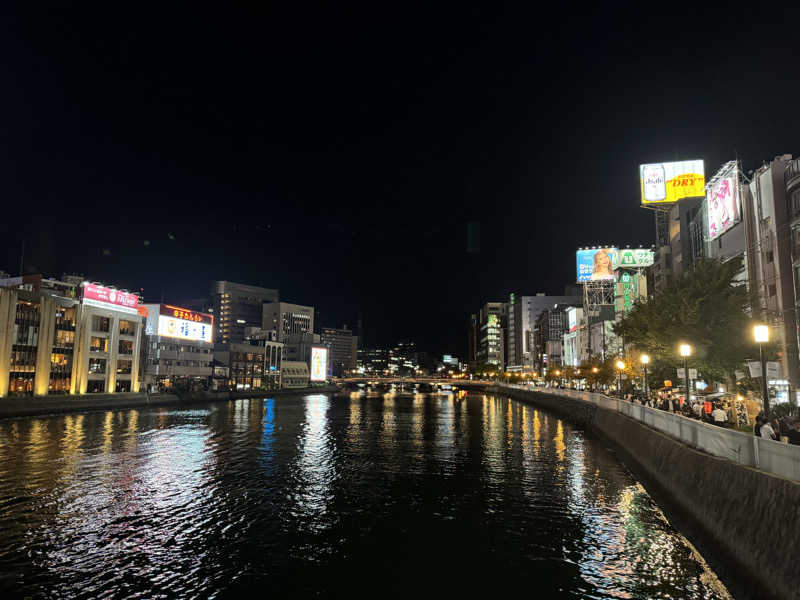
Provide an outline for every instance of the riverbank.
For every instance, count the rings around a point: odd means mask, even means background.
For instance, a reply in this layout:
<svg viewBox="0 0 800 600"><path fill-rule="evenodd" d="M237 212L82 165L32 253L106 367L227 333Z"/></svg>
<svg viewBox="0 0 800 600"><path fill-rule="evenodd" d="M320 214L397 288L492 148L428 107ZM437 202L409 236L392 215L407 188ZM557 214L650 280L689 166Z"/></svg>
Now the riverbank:
<svg viewBox="0 0 800 600"><path fill-rule="evenodd" d="M800 599L800 570L796 566L794 550L800 538L800 484L696 450L625 415L582 400L559 396L541 391L524 391L497 386L489 391L542 407L585 427L612 445L626 464L665 510L674 524L697 546L719 574L746 597Z"/></svg>
<svg viewBox="0 0 800 600"><path fill-rule="evenodd" d="M128 409L155 406L178 406L209 402L234 400L241 398L259 398L314 393L333 393L340 390L335 386L294 388L269 391L205 392L195 392L180 394L160 394L130 393L71 395L36 397L13 397L0 399L0 419L41 416L101 410Z"/></svg>

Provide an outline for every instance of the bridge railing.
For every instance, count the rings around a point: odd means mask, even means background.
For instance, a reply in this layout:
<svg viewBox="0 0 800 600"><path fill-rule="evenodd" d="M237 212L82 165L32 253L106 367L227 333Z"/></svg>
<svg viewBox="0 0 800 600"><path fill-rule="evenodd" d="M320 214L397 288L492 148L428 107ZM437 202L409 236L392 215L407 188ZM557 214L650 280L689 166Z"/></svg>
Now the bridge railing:
<svg viewBox="0 0 800 600"><path fill-rule="evenodd" d="M515 384L497 384L501 387L543 392L554 395L592 403L603 408L619 412L692 447L717 457L724 458L743 465L756 468L791 480L800 481L800 446L791 445L712 425L676 414L592 392L554 388L540 388Z"/></svg>

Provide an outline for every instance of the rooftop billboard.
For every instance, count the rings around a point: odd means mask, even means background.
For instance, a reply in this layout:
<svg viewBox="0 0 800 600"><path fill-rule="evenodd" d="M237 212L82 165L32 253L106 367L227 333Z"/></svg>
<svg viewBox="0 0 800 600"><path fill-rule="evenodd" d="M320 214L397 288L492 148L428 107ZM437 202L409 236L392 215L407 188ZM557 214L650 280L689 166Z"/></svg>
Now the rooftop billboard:
<svg viewBox="0 0 800 600"><path fill-rule="evenodd" d="M169 305L161 304L158 318L158 336L168 337L192 341L211 343L212 339L213 318L210 314L201 313Z"/></svg>
<svg viewBox="0 0 800 600"><path fill-rule="evenodd" d="M623 249L619 251L619 268L642 268L654 265L654 252L650 249L643 249Z"/></svg>
<svg viewBox="0 0 800 600"><path fill-rule="evenodd" d="M741 220L740 203L738 184L738 169L734 168L724 175L715 177L709 184L706 195L708 226L708 240L714 240L732 227Z"/></svg>
<svg viewBox="0 0 800 600"><path fill-rule="evenodd" d="M117 308L130 309L135 313L138 306L139 300L138 295L113 289L90 283L84 283L82 286L84 303L100 306L107 306Z"/></svg>
<svg viewBox="0 0 800 600"><path fill-rule="evenodd" d="M690 160L688 161L644 164L640 165L641 204L644 206L674 203L684 198L701 197L705 196L705 183L704 162L700 160Z"/></svg>
<svg viewBox="0 0 800 600"><path fill-rule="evenodd" d="M577 282L594 281L614 281L614 271L617 267L618 251L616 248L597 248L595 249L588 249L578 250L576 254L577 264Z"/></svg>

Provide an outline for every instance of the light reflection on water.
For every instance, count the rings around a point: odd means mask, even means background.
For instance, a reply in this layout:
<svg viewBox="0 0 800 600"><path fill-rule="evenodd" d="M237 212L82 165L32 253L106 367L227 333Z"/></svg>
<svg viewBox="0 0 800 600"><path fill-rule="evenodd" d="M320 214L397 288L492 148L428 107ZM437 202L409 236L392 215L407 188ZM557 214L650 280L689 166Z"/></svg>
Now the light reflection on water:
<svg viewBox="0 0 800 600"><path fill-rule="evenodd" d="M257 592L284 595L372 596L399 593L418 595L494 593L515 588L534 595L603 598L724 598L728 594L687 541L674 531L644 490L599 441L551 414L506 399L476 394L403 395L396 390L386 394L314 395L202 405L187 410L158 408L0 422L0 592L7 596L90 597L225 597Z"/></svg>

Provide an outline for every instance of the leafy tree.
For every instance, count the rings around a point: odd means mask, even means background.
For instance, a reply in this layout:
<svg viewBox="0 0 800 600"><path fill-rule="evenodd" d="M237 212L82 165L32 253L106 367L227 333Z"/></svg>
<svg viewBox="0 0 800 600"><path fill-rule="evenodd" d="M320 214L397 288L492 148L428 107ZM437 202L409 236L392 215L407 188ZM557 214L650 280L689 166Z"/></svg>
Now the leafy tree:
<svg viewBox="0 0 800 600"><path fill-rule="evenodd" d="M647 352L651 358L654 383L661 379L676 379L675 367L682 365L682 359L677 355L680 342L692 345L691 367L699 369L705 376L715 380L730 380L735 369L746 359L754 355L754 346L751 338L752 322L748 313L753 298L744 285L736 284L733 280L742 268L741 257L724 262L716 259L702 259L681 276L670 281L665 290L655 296L636 303L631 311L613 328L629 348L639 352Z"/></svg>

